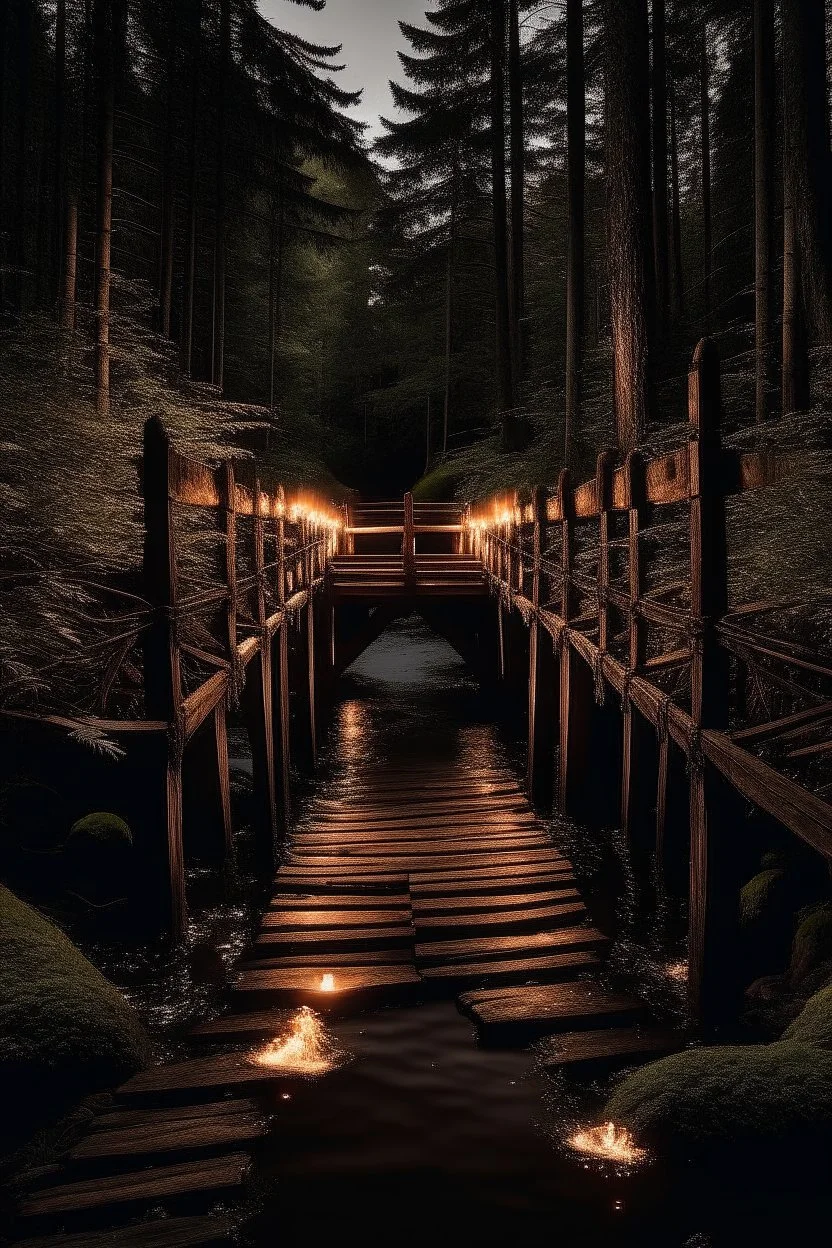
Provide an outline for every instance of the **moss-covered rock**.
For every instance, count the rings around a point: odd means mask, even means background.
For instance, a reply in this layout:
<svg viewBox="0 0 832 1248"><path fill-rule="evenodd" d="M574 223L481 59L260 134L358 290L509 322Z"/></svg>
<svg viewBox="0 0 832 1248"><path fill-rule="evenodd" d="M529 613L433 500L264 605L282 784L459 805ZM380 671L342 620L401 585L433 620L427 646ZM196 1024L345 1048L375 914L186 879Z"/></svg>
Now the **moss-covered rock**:
<svg viewBox="0 0 832 1248"><path fill-rule="evenodd" d="M70 842L90 842L100 845L132 846L133 840L131 831L127 823L117 815L106 812L95 812L85 816L74 823L70 831Z"/></svg>
<svg viewBox="0 0 832 1248"><path fill-rule="evenodd" d="M764 920L770 911L776 906L786 891L786 872L780 867L769 867L760 871L743 886L740 896L740 914L743 927L749 927Z"/></svg>
<svg viewBox="0 0 832 1248"><path fill-rule="evenodd" d="M24 1111L15 1123L7 1115L0 1131L24 1134L37 1122L54 1117L68 1105L90 1093L117 1084L150 1060L150 1043L138 1017L124 997L52 923L0 885L0 1105L15 1103Z"/></svg>
<svg viewBox="0 0 832 1248"><path fill-rule="evenodd" d="M792 945L789 972L790 979L793 985L797 986L804 982L810 974L822 966L832 961L832 904L826 903L812 908L803 913L796 929Z"/></svg>
<svg viewBox="0 0 832 1248"><path fill-rule="evenodd" d="M713 1047L687 1050L644 1067L623 1080L607 1102L605 1117L630 1128L638 1139L665 1149L690 1151L739 1142L786 1147L797 1141L832 1135L832 1055L791 1038L770 1045Z"/></svg>
<svg viewBox="0 0 832 1248"><path fill-rule="evenodd" d="M784 1038L789 1041L813 1046L832 1051L832 984L813 995L807 1002L802 1011L786 1030Z"/></svg>

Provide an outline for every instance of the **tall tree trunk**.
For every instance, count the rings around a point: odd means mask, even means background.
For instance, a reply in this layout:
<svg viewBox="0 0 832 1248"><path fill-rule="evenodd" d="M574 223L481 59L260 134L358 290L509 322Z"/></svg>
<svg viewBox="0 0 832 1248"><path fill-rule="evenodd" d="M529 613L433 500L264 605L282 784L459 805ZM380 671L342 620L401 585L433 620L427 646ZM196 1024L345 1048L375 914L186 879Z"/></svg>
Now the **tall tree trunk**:
<svg viewBox="0 0 832 1248"><path fill-rule="evenodd" d="M31 99L32 64L35 11L34 6L27 5L19 14L19 37L18 60L19 94L17 144L15 225L15 307L21 315L25 310L27 288L26 283L26 271L28 260L29 217L27 200L32 112Z"/></svg>
<svg viewBox="0 0 832 1248"><path fill-rule="evenodd" d="M783 414L805 410L810 406L809 371L808 353L801 301L800 266L794 203L792 197L792 188L787 177L784 187L784 220L782 362L782 398Z"/></svg>
<svg viewBox="0 0 832 1248"><path fill-rule="evenodd" d="M187 214L187 236L185 254L180 360L183 371L191 376L193 367L194 310L198 197L198 169L197 156L199 103L202 0L194 0L194 21L191 50L191 99L190 103Z"/></svg>
<svg viewBox="0 0 832 1248"><path fill-rule="evenodd" d="M76 324L77 280L78 201L78 196L74 189L67 189L65 197L65 207L62 250L62 282L60 304L60 323L64 331L73 332Z"/></svg>
<svg viewBox="0 0 832 1248"><path fill-rule="evenodd" d="M164 337L170 337L173 282L175 227L175 172L174 165L176 48L177 42L176 7L171 3L168 22L166 61L164 140L163 138L159 264L159 330Z"/></svg>
<svg viewBox="0 0 832 1248"><path fill-rule="evenodd" d="M443 422L443 454L447 454L450 420L454 324L454 277L456 226L457 166L455 161L452 173L451 208L446 275L445 322L445 364Z"/></svg>
<svg viewBox="0 0 832 1248"><path fill-rule="evenodd" d="M580 421L584 340L585 290L585 199L586 99L583 0L567 0L567 202L566 347L564 463L568 468L571 464L575 431Z"/></svg>
<svg viewBox="0 0 832 1248"><path fill-rule="evenodd" d="M284 201L281 187L279 187L277 198L272 201L270 228L269 303L269 363L270 367L269 386L269 400L270 414L273 420L276 398L276 363L277 349L282 331L282 318L281 305L283 278L284 238Z"/></svg>
<svg viewBox="0 0 832 1248"><path fill-rule="evenodd" d="M519 12L519 0L509 0L509 45L508 68L511 170L511 294L512 336L514 367L514 383L518 398L521 387L524 360L525 312L525 138L524 101Z"/></svg>
<svg viewBox="0 0 832 1248"><path fill-rule="evenodd" d="M685 290L681 230L679 155L675 91L671 74L669 91L671 146L671 181L672 203L671 238L671 251L673 263L673 306L675 314L680 317L684 314Z"/></svg>
<svg viewBox="0 0 832 1248"><path fill-rule="evenodd" d="M54 101L54 159L52 200L53 258L53 289L60 316L63 322L62 310L63 282L62 250L65 221L64 200L66 171L65 144L66 88L66 0L57 0L56 11Z"/></svg>
<svg viewBox="0 0 832 1248"><path fill-rule="evenodd" d="M652 64L653 171L653 219L657 320L657 328L662 337L666 333L670 312L668 191L668 144L667 140L668 110L665 0L652 0L653 59Z"/></svg>
<svg viewBox="0 0 832 1248"><path fill-rule="evenodd" d="M118 6L122 0L96 0L94 14L94 30L98 104L98 181L95 304L96 328L95 345L95 388L97 413L103 417L110 414L110 300L114 117L115 95L115 40L119 22Z"/></svg>
<svg viewBox="0 0 832 1248"><path fill-rule="evenodd" d="M493 226L495 257L495 288L497 395L502 424L503 445L509 447L514 441L514 385L511 332L508 231L506 192L505 129L505 88L504 84L506 23L505 0L491 0L491 63L490 86L491 108L491 143Z"/></svg>
<svg viewBox="0 0 832 1248"><path fill-rule="evenodd" d="M654 296L650 162L649 89L649 28L647 0L606 0L606 84L605 129L607 178L607 222L613 361L614 410L617 439L623 454L637 446L646 429L651 405L650 381L654 317Z"/></svg>
<svg viewBox="0 0 832 1248"><path fill-rule="evenodd" d="M7 215L6 190L6 166L5 151L6 129L6 73L9 15L9 0L0 0L0 318L5 313L5 286Z"/></svg>
<svg viewBox="0 0 832 1248"><path fill-rule="evenodd" d="M707 16L703 20L700 50L701 159L701 180L703 235L703 281L705 326L709 329L712 307L712 234L711 150L710 137L710 70L707 37Z"/></svg>
<svg viewBox="0 0 832 1248"><path fill-rule="evenodd" d="M771 328L772 288L772 249L771 245L774 195L773 160L775 121L775 45L774 0L754 0L754 88L755 110L755 321L756 389L755 410L757 422L764 422L768 415L772 357Z"/></svg>
<svg viewBox="0 0 832 1248"><path fill-rule="evenodd" d="M799 249L799 269L806 328L813 342L829 343L832 338L832 205L826 65L825 7L822 0L782 0L784 109L786 176L790 184L796 236Z"/></svg>
<svg viewBox="0 0 832 1248"><path fill-rule="evenodd" d="M230 0L220 0L220 36L217 111L216 202L215 232L213 338L212 382L222 391L224 384L225 325L226 315L226 126L227 98L230 58L231 26Z"/></svg>

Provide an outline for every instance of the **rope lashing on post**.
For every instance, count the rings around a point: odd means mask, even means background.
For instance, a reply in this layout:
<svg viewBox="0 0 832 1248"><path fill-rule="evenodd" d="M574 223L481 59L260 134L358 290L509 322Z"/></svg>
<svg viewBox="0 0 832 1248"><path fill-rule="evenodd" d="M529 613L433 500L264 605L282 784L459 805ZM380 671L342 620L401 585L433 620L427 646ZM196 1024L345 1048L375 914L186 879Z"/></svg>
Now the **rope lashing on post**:
<svg viewBox="0 0 832 1248"><path fill-rule="evenodd" d="M594 656L593 668L594 699L597 706L604 707L606 699L606 694L604 674L604 652L599 649Z"/></svg>
<svg viewBox="0 0 832 1248"><path fill-rule="evenodd" d="M656 727L658 740L661 745L665 744L668 738L668 730L669 708L672 702L672 698L669 694L665 694L659 703L657 709L657 722Z"/></svg>
<svg viewBox="0 0 832 1248"><path fill-rule="evenodd" d="M625 668L622 692L622 711L625 716L631 713L631 686L635 673L632 668Z"/></svg>

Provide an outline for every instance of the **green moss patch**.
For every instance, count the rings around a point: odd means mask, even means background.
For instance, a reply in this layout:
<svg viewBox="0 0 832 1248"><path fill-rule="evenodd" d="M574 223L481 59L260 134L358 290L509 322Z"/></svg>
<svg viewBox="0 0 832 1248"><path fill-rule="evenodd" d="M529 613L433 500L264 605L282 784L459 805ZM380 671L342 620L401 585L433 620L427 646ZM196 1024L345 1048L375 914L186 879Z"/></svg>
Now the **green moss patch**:
<svg viewBox="0 0 832 1248"><path fill-rule="evenodd" d="M797 926L793 940L789 972L792 984L798 986L810 975L820 967L832 962L832 905L827 903L812 908L804 912Z"/></svg>
<svg viewBox="0 0 832 1248"><path fill-rule="evenodd" d="M133 842L132 834L126 822L118 816L108 812L93 812L76 821L70 831L70 840L75 841L89 841L105 845L111 844L132 846Z"/></svg>
<svg viewBox="0 0 832 1248"><path fill-rule="evenodd" d="M812 995L796 1019L790 1024L785 1033L786 1040L814 1046L826 1050L832 1051L832 984Z"/></svg>
<svg viewBox="0 0 832 1248"><path fill-rule="evenodd" d="M786 887L785 871L777 867L771 867L761 871L745 884L740 893L740 913L743 927L748 927L765 919L770 910L783 899Z"/></svg>
<svg viewBox="0 0 832 1248"><path fill-rule="evenodd" d="M415 501L428 502L446 502L455 500L457 490L463 478L463 474L460 469L449 463L439 464L434 468L413 487L413 494Z"/></svg>
<svg viewBox="0 0 832 1248"><path fill-rule="evenodd" d="M630 1128L638 1139L662 1149L692 1151L727 1143L769 1143L781 1148L797 1140L813 1140L820 1136L832 1136L832 1054L797 1041L797 1037L769 1045L712 1047L688 1050L643 1067L625 1079L613 1093L605 1108L605 1117Z"/></svg>
<svg viewBox="0 0 832 1248"><path fill-rule="evenodd" d="M55 926L0 885L0 1061L0 1096L3 1104L20 1106L19 1115L5 1115L1 1133L8 1138L24 1138L35 1124L52 1119L82 1096L122 1082L150 1059L150 1043L136 1013L122 995Z"/></svg>

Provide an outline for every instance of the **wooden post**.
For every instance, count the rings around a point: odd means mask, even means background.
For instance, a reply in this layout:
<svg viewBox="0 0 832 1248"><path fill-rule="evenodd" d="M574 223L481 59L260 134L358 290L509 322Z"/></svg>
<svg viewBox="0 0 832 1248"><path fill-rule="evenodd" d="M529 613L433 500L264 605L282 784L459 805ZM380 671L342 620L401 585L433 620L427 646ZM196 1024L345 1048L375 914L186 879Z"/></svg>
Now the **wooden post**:
<svg viewBox="0 0 832 1248"><path fill-rule="evenodd" d="M608 594L610 582L609 537L610 513L612 505L612 478L614 459L613 452L607 450L600 453L597 460L596 475L596 489L599 511L598 609L599 640L598 645L602 654L607 652L609 635L609 617Z"/></svg>
<svg viewBox="0 0 832 1248"><path fill-rule="evenodd" d="M304 526L307 547L306 568L306 576L309 596L307 606L307 653L310 743L312 766L317 766L317 712L315 602L314 592L315 566L314 528L310 521Z"/></svg>
<svg viewBox="0 0 832 1248"><path fill-rule="evenodd" d="M559 762L558 795L560 813L574 812L579 805L580 790L585 779L589 743L591 707L594 695L592 673L575 652L568 639L563 638L560 657ZM571 615L571 592L574 528L574 495L568 470L563 470L559 477L558 494L561 516L561 583L560 588L561 616L566 628Z"/></svg>
<svg viewBox="0 0 832 1248"><path fill-rule="evenodd" d="M546 758L552 754L550 714L552 689L551 663L546 661L544 650L547 640L542 634L538 612L542 601L547 597L542 563L547 522L547 505L546 492L538 486L532 494L533 527L532 572L532 599L534 610L529 627L528 726L528 739L526 789L531 800L541 796L547 776Z"/></svg>
<svg viewBox="0 0 832 1248"><path fill-rule="evenodd" d="M158 416L147 420L144 433L143 488L145 529L143 571L146 596L151 604L152 618L143 639L146 718L168 723L166 756L163 775L159 775L158 747L154 746L147 777L149 826L146 832L149 852L148 876L153 895L146 900L151 926L182 940L187 924L182 833L182 757L184 745L184 723L180 657L175 625L178 597L171 481L174 454L166 431ZM164 828L164 838L153 843L159 827Z"/></svg>
<svg viewBox="0 0 832 1248"><path fill-rule="evenodd" d="M264 556L264 497L261 493L259 478L255 475L252 489L253 507L253 557L255 580L255 615L260 641L260 650L249 664L243 702L252 752L254 829L260 862L265 869L271 870L276 864L278 831L275 788L272 647L266 623Z"/></svg>
<svg viewBox="0 0 832 1248"><path fill-rule="evenodd" d="M728 607L728 572L725 503L721 479L721 395L719 357L714 343L705 338L696 349L689 378L690 460L691 503L690 508L691 610L694 627L691 668L691 714L694 724L690 769L689 1003L692 1018L709 1029L733 1013L737 1003L736 960L740 882L735 870L738 826L727 826L733 806L726 787L703 761L698 740L701 729L726 729L728 725L730 669L728 652L720 646L715 626Z"/></svg>
<svg viewBox="0 0 832 1248"><path fill-rule="evenodd" d="M282 616L278 631L278 661L275 676L275 691L279 707L280 765L280 789L284 831L288 830L291 818L290 757L291 748L290 735L289 637L289 622L285 607L287 597L286 590L285 528L286 506L285 491L279 486L276 502L277 578L277 597Z"/></svg>
<svg viewBox="0 0 832 1248"><path fill-rule="evenodd" d="M413 499L412 493L408 492L404 497L404 519L403 556L405 587L408 593L416 592L416 568L414 518Z"/></svg>
<svg viewBox="0 0 832 1248"><path fill-rule="evenodd" d="M643 511L646 502L644 468L641 458L634 452L628 456L625 466L625 483L628 518L629 637L628 650L628 667L630 675L634 675L646 659L646 639L644 623L639 614L639 604L643 590L640 536ZM639 763L637 747L642 734L634 728L633 713L629 697L623 698L623 736L621 814L622 831L628 842L632 830L636 785L634 779Z"/></svg>

